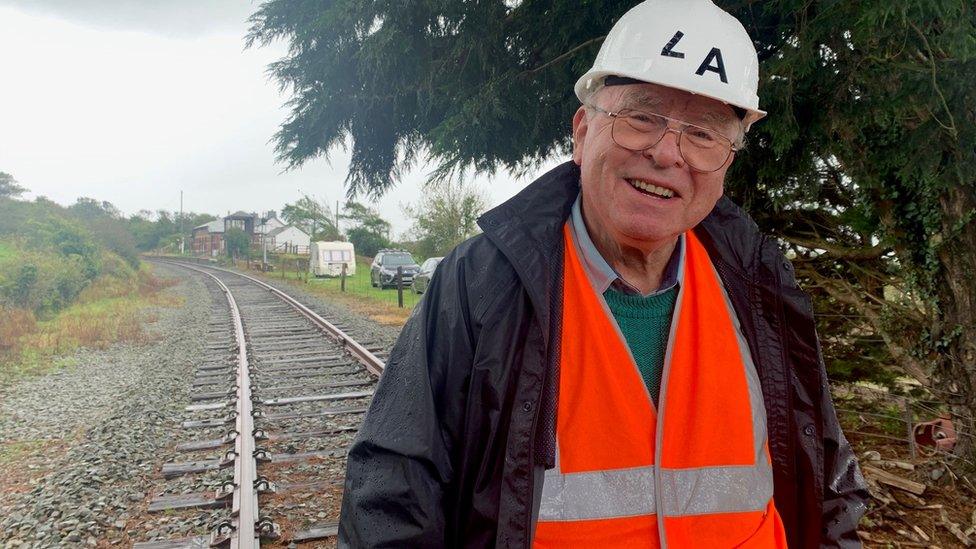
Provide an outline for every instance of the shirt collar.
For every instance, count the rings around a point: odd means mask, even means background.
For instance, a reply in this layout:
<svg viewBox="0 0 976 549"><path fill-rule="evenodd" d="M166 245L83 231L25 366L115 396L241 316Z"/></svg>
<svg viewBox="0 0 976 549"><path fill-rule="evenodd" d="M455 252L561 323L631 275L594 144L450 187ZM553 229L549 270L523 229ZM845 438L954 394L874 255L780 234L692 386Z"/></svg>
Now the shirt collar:
<svg viewBox="0 0 976 549"><path fill-rule="evenodd" d="M621 277L598 251L589 234L582 216L581 206L582 198L580 193L574 202L568 222L580 257L585 271L595 289L602 294L611 288L622 293L647 297L669 291L678 284L678 274L683 246L684 235L679 235L679 240L665 268L659 288L646 295L642 294L639 290Z"/></svg>

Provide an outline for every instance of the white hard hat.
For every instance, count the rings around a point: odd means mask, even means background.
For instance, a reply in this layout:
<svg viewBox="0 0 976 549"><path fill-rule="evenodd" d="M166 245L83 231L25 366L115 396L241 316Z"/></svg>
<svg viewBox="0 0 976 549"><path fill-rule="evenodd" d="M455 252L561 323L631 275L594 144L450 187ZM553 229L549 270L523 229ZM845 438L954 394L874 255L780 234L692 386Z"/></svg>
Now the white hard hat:
<svg viewBox="0 0 976 549"><path fill-rule="evenodd" d="M607 76L616 76L675 88L715 99L745 111L744 120L747 127L767 114L759 108L757 89L759 73L758 57L752 41L740 22L708 0L646 0L625 13L611 30L603 43L592 68L576 82L575 91L578 98L585 104L590 95L602 87Z"/></svg>

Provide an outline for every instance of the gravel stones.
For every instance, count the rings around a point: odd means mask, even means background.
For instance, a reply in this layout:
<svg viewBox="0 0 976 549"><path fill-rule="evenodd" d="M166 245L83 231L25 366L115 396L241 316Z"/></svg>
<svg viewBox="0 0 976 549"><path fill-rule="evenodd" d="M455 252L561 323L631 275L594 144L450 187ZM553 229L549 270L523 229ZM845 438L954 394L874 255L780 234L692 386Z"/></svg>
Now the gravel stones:
<svg viewBox="0 0 976 549"><path fill-rule="evenodd" d="M228 469L162 481L159 468L165 462L218 458L220 451L177 452L177 442L222 437L225 428L182 430L179 423L186 418L195 366L219 361L214 351L222 346L222 325L214 312L224 306L223 296L213 285L179 267L155 265L161 274L178 278L182 283L168 290L181 298L184 307L152 309L146 313L159 319L146 330L157 339L146 345L117 345L102 351L82 350L65 359L66 366L46 376L22 381L0 391L0 449L17 448L17 463L0 464L0 547L128 546L135 542L207 534L228 512L224 509L191 509L150 514L145 510L157 496L212 492L228 479ZM305 291L299 285L281 284L282 289L385 356L399 333L399 328L383 326ZM329 490L298 495L296 526L303 527L337 514L342 486ZM284 480L302 481L308 478L340 478L344 470L344 456L278 465ZM301 430L354 426L362 415L348 416L299 418L276 425ZM321 441L295 440L269 444L274 452L314 451L331 446ZM354 433L348 431L332 439L340 445L348 445ZM365 405L368 398L341 403L345 406ZM312 406L287 406L292 413ZM349 374L341 380L362 378L361 374ZM277 503L273 497L267 508L273 511ZM310 381L300 378L291 383L299 385ZM286 389L273 397L291 395ZM225 409L211 415L223 418Z"/></svg>
<svg viewBox="0 0 976 549"><path fill-rule="evenodd" d="M154 486L159 465L159 455L176 436L188 389L186 381L203 351L199 333L205 330L210 310L209 292L200 280L183 278L181 284L168 290L183 299L184 308L153 308L145 312L159 319L147 328L156 341L140 345L117 345L103 351L81 350L66 360L71 365L44 376L7 386L0 395L0 446L26 448L16 463L0 463L4 475L0 480L0 546L27 547L93 546L100 540L123 542L139 529L129 520L146 507L146 495ZM159 266L157 271L166 276L179 275L172 268ZM10 486L11 479L24 479Z"/></svg>

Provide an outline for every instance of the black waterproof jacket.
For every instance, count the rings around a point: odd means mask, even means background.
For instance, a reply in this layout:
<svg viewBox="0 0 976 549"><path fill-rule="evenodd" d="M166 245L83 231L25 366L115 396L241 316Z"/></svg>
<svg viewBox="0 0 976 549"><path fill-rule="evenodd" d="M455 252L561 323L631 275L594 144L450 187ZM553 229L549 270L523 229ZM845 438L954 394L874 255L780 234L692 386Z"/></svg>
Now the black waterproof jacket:
<svg viewBox="0 0 976 549"><path fill-rule="evenodd" d="M350 451L339 533L340 547L526 547L531 544L534 492L533 469L553 467L563 264L563 227L579 191L579 169L570 161L550 171L513 198L480 217L483 233L457 247L439 266L427 292L404 327L390 357L361 430ZM865 509L867 491L850 446L841 432L831 400L809 300L796 286L791 266L773 241L761 234L749 217L725 197L694 231L707 249L729 293L754 357L763 389L774 473L775 503L785 525L790 547L860 547L855 528Z"/></svg>

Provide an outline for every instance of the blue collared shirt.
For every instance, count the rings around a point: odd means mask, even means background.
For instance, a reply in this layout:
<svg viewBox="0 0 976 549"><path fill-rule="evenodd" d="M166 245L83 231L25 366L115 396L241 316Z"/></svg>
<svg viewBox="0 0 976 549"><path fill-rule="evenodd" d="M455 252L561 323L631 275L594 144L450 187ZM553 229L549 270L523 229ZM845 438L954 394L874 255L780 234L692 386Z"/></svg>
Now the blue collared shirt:
<svg viewBox="0 0 976 549"><path fill-rule="evenodd" d="M589 234L582 216L581 205L583 196L579 195L573 205L571 215L568 221L576 243L580 258L587 275L597 291L602 295L610 288L622 293L630 295L642 295L646 297L659 294L670 290L678 284L678 275L682 245L680 240L675 247L663 273L660 287L648 294L643 294L635 287L621 277L598 251ZM685 235L681 235L678 239L683 239Z"/></svg>

